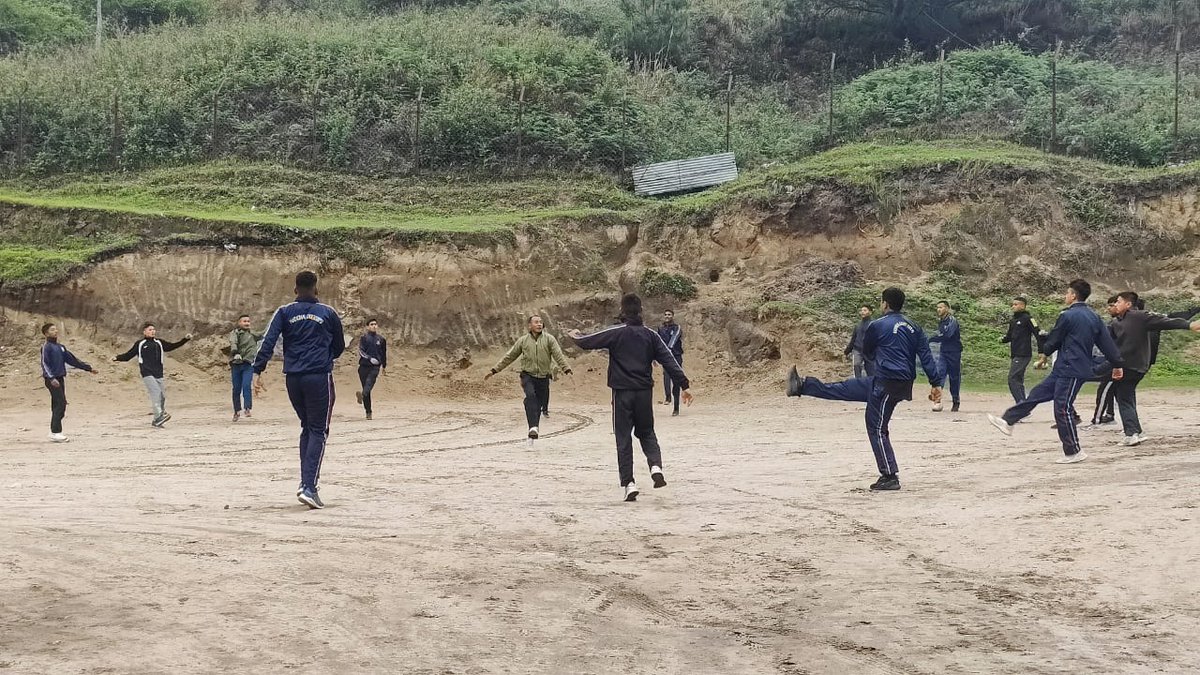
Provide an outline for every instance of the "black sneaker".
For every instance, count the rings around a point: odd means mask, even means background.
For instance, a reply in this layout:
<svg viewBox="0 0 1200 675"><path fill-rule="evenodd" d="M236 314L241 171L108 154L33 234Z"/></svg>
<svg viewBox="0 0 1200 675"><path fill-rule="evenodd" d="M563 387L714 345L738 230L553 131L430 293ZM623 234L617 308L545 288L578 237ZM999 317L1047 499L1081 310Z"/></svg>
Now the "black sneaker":
<svg viewBox="0 0 1200 675"><path fill-rule="evenodd" d="M792 397L798 397L802 396L803 379L798 374L797 368L794 365L789 372L788 376L787 391L787 396Z"/></svg>
<svg viewBox="0 0 1200 675"><path fill-rule="evenodd" d="M667 485L662 469L657 466L653 466L650 471L650 475L653 481L653 488L661 488Z"/></svg>
<svg viewBox="0 0 1200 675"><path fill-rule="evenodd" d="M892 491L899 490L901 486L897 476L893 474L889 476L882 476L874 483L870 485L870 490L875 491Z"/></svg>
<svg viewBox="0 0 1200 675"><path fill-rule="evenodd" d="M550 416L548 409L543 409L541 412L542 416L548 419Z"/></svg>
<svg viewBox="0 0 1200 675"><path fill-rule="evenodd" d="M958 402L953 402L951 410L951 412L959 412L960 407L960 403Z"/></svg>
<svg viewBox="0 0 1200 675"><path fill-rule="evenodd" d="M317 491L310 488L307 488L302 491L298 498L300 502L306 505L311 509L321 509L325 506L320 499Z"/></svg>
<svg viewBox="0 0 1200 675"><path fill-rule="evenodd" d="M160 428L164 426L166 422L171 419L171 414L164 412L163 414L155 418L152 422L152 426L158 427Z"/></svg>

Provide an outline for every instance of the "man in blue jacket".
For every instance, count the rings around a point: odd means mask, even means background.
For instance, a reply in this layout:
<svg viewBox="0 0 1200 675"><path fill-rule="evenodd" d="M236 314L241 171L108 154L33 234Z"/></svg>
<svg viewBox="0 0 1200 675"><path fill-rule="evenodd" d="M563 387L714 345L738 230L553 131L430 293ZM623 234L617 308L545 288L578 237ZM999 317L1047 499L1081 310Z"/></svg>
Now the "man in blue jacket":
<svg viewBox="0 0 1200 675"><path fill-rule="evenodd" d="M683 342L682 329L675 321L674 311L669 309L664 312L664 321L657 331L678 364L682 367L684 347ZM674 404L672 416L678 416L679 411L681 388L679 382L674 380L669 374L664 371L663 380L665 395L664 404Z"/></svg>
<svg viewBox="0 0 1200 675"><path fill-rule="evenodd" d="M961 363L963 349L959 323L953 315L952 306L944 300L937 303L936 309L939 319L938 329L929 339L932 348L936 344L940 366L948 381L952 402L952 412L958 412L960 407ZM942 407L940 402L935 402L933 410L940 412Z"/></svg>
<svg viewBox="0 0 1200 675"><path fill-rule="evenodd" d="M299 445L301 476L297 497L299 501L313 509L324 508L318 493L319 474L326 444L335 397L332 362L344 352L345 344L342 324L336 310L317 301L317 275L309 270L298 274L295 281L296 301L278 308L274 314L253 363L255 394L261 394L263 387L261 376L272 356L277 342L282 336L284 359L283 369L289 398L302 426Z"/></svg>
<svg viewBox="0 0 1200 675"><path fill-rule="evenodd" d="M1056 461L1061 464L1078 463L1087 458L1080 445L1077 427L1072 419L1075 399L1084 382L1094 378L1093 347L1098 347L1113 367L1111 379L1118 382L1124 376L1122 356L1107 328L1096 313L1085 304L1091 292L1090 284L1081 278L1070 282L1065 293L1065 301L1068 307L1060 313L1055 325L1045 340L1042 350L1045 355L1058 353L1053 369L1045 379L1031 390L1025 400L1011 407L1000 417L988 415L989 421L1004 434L1011 436L1014 425L1029 415L1036 406L1042 403L1053 401L1056 426L1064 451L1064 456Z"/></svg>
<svg viewBox="0 0 1200 675"><path fill-rule="evenodd" d="M53 442L66 442L70 439L63 434L62 422L67 407L66 390L67 365L94 374L98 373L93 367L81 361L62 345L58 341L58 327L52 323L47 323L42 326L41 331L46 340L41 349L41 367L44 383L51 395L51 418L49 439Z"/></svg>
<svg viewBox="0 0 1200 675"><path fill-rule="evenodd" d="M683 403L690 405L693 399L688 378L658 333L643 324L641 299L635 294L626 294L621 301L621 323L584 337L577 329L567 333L580 348L587 350L607 349L609 353L608 385L612 391L613 424L616 441L620 485L624 489L624 501L636 501L639 491L634 479L632 437L637 436L650 467L650 476L655 488L665 487L666 483L662 467L661 450L654 430L652 362L657 361L681 387Z"/></svg>
<svg viewBox="0 0 1200 675"><path fill-rule="evenodd" d="M917 376L915 363L918 358L932 388L930 399L940 401L943 375L929 348L928 340L920 327L901 313L905 300L903 291L894 287L883 290L881 306L884 316L870 323L864 337L864 357L874 363L875 376L850 379L842 382L826 384L813 377L800 378L794 365L789 374L787 396L808 396L829 400L867 402L865 419L869 439L880 475L879 479L869 486L871 490L899 490L898 467L890 439L889 422L896 407L901 400L911 400L913 383Z"/></svg>

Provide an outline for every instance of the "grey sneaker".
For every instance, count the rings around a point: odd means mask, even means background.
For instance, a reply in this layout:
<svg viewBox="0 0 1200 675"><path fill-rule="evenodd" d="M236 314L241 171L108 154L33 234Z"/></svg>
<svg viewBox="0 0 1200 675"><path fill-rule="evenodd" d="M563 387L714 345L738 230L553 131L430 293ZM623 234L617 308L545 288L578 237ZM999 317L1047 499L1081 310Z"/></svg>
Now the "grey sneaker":
<svg viewBox="0 0 1200 675"><path fill-rule="evenodd" d="M166 422L171 419L171 414L164 412L163 414L155 418L152 422L152 426L158 427L160 428L164 426Z"/></svg>
<svg viewBox="0 0 1200 675"><path fill-rule="evenodd" d="M311 509L321 509L325 506L320 499L317 491L310 488L306 488L301 493L298 498L300 502L306 505Z"/></svg>
<svg viewBox="0 0 1200 675"><path fill-rule="evenodd" d="M1055 463L1060 464L1072 464L1081 462L1087 459L1088 455L1084 452L1081 451L1073 455L1066 455L1056 460Z"/></svg>

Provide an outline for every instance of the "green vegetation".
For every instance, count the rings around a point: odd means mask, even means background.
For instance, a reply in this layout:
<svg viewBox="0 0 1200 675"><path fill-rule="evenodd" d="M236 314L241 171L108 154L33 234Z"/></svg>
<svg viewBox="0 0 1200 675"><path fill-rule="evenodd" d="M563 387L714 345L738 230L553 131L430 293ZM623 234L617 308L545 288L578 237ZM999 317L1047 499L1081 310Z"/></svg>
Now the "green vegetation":
<svg viewBox="0 0 1200 675"><path fill-rule="evenodd" d="M644 271L639 283L639 292L648 297L669 297L682 301L690 300L696 297L698 292L694 281L682 275L666 272L651 268Z"/></svg>
<svg viewBox="0 0 1200 675"><path fill-rule="evenodd" d="M102 255L122 248L127 242L117 239L111 239L103 243L90 245L79 245L67 248L56 248L22 245L10 245L0 242L0 286L7 282L16 282L22 284L35 284L51 282L76 269Z"/></svg>

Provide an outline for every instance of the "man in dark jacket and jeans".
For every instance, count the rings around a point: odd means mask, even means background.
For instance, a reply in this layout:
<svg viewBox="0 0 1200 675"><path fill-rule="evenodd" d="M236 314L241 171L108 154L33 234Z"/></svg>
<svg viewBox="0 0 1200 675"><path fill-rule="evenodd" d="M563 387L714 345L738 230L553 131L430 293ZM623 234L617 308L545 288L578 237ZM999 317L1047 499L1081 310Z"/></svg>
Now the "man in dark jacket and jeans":
<svg viewBox="0 0 1200 675"><path fill-rule="evenodd" d="M283 369L289 398L302 426L299 445L301 477L296 499L313 509L321 509L324 505L318 494L319 475L327 440L335 397L332 363L345 351L345 341L342 324L335 309L317 301L317 275L309 270L298 274L295 281L296 301L280 307L274 314L253 363L255 394L261 394L263 387L261 376L272 356L277 342L282 336L284 357Z"/></svg>
<svg viewBox="0 0 1200 675"><path fill-rule="evenodd" d="M874 362L875 376L826 384L813 377L801 378L794 365L789 374L787 396L808 396L821 399L867 403L865 420L869 439L880 475L879 479L869 486L871 490L899 490L898 467L890 438L889 423L898 402L912 399L913 383L917 376L915 363L919 360L932 388L930 399L940 403L944 373L930 350L928 340L920 326L906 318L901 312L905 301L905 294L899 288L887 288L881 295L882 317L870 323L864 342L864 358Z"/></svg>
<svg viewBox="0 0 1200 675"><path fill-rule="evenodd" d="M1057 459L1058 464L1073 464L1084 460L1088 457L1081 449L1077 428L1073 418L1075 398L1085 382L1094 378L1093 347L1097 345L1113 366L1112 379L1119 382L1124 376L1124 361L1108 330L1095 312L1085 304L1092 290L1088 281L1077 279L1070 282L1064 296L1068 307L1059 314L1058 320L1043 344L1042 352L1047 355L1059 352L1053 369L1047 377L1030 391L1026 399L1010 408L1000 417L988 415L989 421L1004 434L1012 436L1013 425L1029 415L1035 407L1042 403L1053 401L1056 426L1064 452L1064 457Z"/></svg>
<svg viewBox="0 0 1200 675"><path fill-rule="evenodd" d="M872 308L863 304L859 309L860 321L856 326L844 351L845 355L851 358L854 377L859 378L866 376L870 378L874 373L874 364L863 356L864 342L867 330L871 322Z"/></svg>
<svg viewBox="0 0 1200 675"><path fill-rule="evenodd" d="M650 475L656 489L667 485L662 470L661 450L654 431L652 362L657 361L674 380L679 382L684 403L690 405L693 399L688 378L658 333L643 324L641 299L636 295L627 293L621 300L621 319L623 323L586 336L576 329L568 333L580 348L588 350L605 349L609 350L608 385L612 390L613 423L616 440L619 475L625 501L636 501L639 491L634 480L632 436L637 436L650 467Z"/></svg>
<svg viewBox="0 0 1200 675"><path fill-rule="evenodd" d="M41 367L44 384L51 394L51 418L49 439L53 442L65 442L69 440L63 433L62 421L67 407L66 390L66 365L94 374L98 373L95 369L80 360L58 342L58 327L52 323L45 323L40 330L46 339L41 350Z"/></svg>
<svg viewBox="0 0 1200 675"><path fill-rule="evenodd" d="M1015 403L1019 403L1026 398L1025 375L1032 358L1032 342L1036 342L1039 329L1036 321L1027 310L1027 302L1025 297L1016 297L1011 304L1013 314L1006 334L1001 340L1002 344L1006 343L1010 345L1010 369L1008 377L1008 387Z"/></svg>
<svg viewBox="0 0 1200 675"><path fill-rule="evenodd" d="M667 346L672 355L682 368L683 359L683 337L681 327L675 322L673 310L665 310L664 315L664 321L657 332ZM678 382L674 380L664 370L663 381L665 396L664 404L673 404L673 416L678 416L679 410L681 389Z"/></svg>

